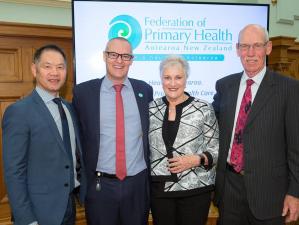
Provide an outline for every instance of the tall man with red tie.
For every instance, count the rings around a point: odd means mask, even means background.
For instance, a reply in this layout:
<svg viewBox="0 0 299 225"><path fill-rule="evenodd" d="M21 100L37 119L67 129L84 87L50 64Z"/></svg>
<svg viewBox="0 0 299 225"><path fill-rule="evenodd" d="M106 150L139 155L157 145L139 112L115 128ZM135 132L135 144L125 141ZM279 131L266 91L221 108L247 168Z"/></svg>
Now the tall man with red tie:
<svg viewBox="0 0 299 225"><path fill-rule="evenodd" d="M297 221L299 214L299 107L298 101L299 97L299 82L287 77L271 71L266 68L266 56L270 54L272 49L272 44L269 39L267 30L259 25L250 24L240 30L238 42L236 46L238 55L244 68L243 72L228 76L217 81L213 105L219 122L220 142L219 155L216 176L215 202L219 209L219 216L218 225L281 225L291 221Z"/></svg>
<svg viewBox="0 0 299 225"><path fill-rule="evenodd" d="M87 179L87 195L85 204L87 223L91 225L147 225L149 207L148 184L149 173L148 168L149 164L148 141L148 123L149 117L148 104L153 98L153 89L143 81L128 78L128 72L133 60L131 44L125 38L113 38L107 44L103 56L106 66L106 75L102 78L85 82L75 87L74 92L73 103L78 115L81 127L82 135L83 155L86 163Z"/></svg>

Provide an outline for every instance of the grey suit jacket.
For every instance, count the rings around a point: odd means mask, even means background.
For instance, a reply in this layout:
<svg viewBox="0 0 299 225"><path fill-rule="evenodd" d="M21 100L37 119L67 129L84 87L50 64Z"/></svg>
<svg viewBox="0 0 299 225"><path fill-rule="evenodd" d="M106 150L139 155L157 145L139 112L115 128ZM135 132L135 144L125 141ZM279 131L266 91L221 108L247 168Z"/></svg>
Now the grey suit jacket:
<svg viewBox="0 0 299 225"><path fill-rule="evenodd" d="M8 107L4 114L2 127L3 129L3 150L4 172L10 204L12 209L15 221L14 225L26 225L37 220L39 224L46 225L61 225L68 202L70 192L71 192L69 183L71 179L70 166L70 162L64 147L63 142L55 122L48 109L39 95L35 90L29 96ZM73 111L68 103L64 102L67 106L73 119L76 137L76 141L77 147L81 150L77 124ZM81 180L81 201L84 197L85 187L85 174L83 165Z"/></svg>
<svg viewBox="0 0 299 225"><path fill-rule="evenodd" d="M286 193L299 198L299 106L298 102L299 96L299 82L292 79L267 70L266 74L261 83L251 108L244 131L243 141L244 145L245 171L244 179L249 206L255 216L259 219L264 219L276 217L282 215L283 203ZM242 73L239 73L228 76L217 81L216 86L217 93L214 97L213 105L219 123L220 143L219 155L216 176L216 184L215 203L219 204L223 195L226 171L226 164L230 143L234 120L235 111L239 85Z"/></svg>

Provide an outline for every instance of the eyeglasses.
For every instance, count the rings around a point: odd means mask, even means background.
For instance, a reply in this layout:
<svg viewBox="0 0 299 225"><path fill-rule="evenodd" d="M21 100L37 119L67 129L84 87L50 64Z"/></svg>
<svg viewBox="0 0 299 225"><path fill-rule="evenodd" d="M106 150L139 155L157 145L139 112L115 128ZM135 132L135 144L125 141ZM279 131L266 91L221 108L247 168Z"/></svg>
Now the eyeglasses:
<svg viewBox="0 0 299 225"><path fill-rule="evenodd" d="M121 54L114 52L105 51L106 55L107 53L108 58L112 59L114 60L119 58L117 57L121 57L121 59L125 61L129 61L133 59L134 57L133 55L129 54Z"/></svg>
<svg viewBox="0 0 299 225"><path fill-rule="evenodd" d="M250 51L248 50L252 47L255 50L259 51L264 49L264 48L267 44L269 42L264 42L266 43L255 43L251 45L250 44L240 43L238 44L238 48L242 51Z"/></svg>

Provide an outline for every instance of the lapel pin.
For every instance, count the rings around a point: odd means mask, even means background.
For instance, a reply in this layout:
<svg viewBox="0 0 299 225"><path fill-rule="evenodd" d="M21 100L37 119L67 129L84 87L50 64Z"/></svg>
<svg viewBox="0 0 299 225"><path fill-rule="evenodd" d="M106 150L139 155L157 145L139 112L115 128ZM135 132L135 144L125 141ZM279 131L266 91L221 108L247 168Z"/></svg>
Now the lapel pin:
<svg viewBox="0 0 299 225"><path fill-rule="evenodd" d="M143 97L143 94L142 93L138 93L139 98L140 97Z"/></svg>

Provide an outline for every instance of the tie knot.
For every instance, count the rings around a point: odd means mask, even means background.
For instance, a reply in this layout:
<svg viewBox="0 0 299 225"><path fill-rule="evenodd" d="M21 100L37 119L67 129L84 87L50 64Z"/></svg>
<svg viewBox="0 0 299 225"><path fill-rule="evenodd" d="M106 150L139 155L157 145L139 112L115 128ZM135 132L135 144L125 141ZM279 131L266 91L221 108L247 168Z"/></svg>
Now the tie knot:
<svg viewBox="0 0 299 225"><path fill-rule="evenodd" d="M61 104L61 98L54 98L53 101L55 103L58 105L59 104Z"/></svg>
<svg viewBox="0 0 299 225"><path fill-rule="evenodd" d="M123 88L123 84L117 84L112 86L114 87L114 88L116 92L121 92L122 88Z"/></svg>
<svg viewBox="0 0 299 225"><path fill-rule="evenodd" d="M249 87L255 82L251 79L247 79L246 82L247 83L247 87Z"/></svg>

